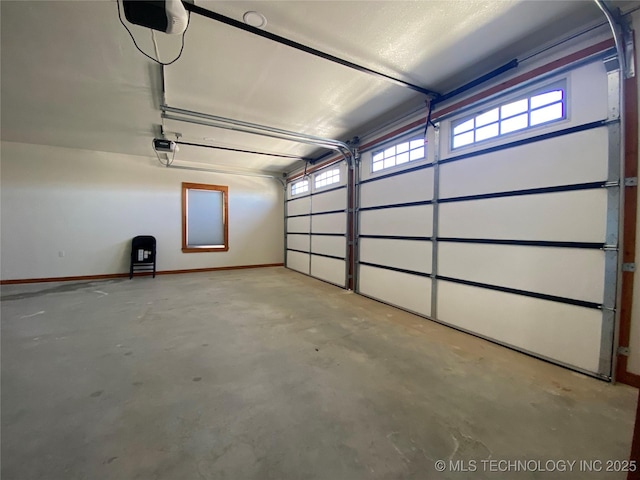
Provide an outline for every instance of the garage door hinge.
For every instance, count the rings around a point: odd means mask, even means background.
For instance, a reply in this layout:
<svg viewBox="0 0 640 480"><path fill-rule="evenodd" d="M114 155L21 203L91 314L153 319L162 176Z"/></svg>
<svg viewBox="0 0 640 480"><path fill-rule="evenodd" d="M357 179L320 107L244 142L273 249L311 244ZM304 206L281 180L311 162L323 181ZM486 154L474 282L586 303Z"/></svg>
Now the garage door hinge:
<svg viewBox="0 0 640 480"><path fill-rule="evenodd" d="M635 272L636 270L636 265L634 262L630 262L628 263L623 263L622 266L622 271L627 272Z"/></svg>
<svg viewBox="0 0 640 480"><path fill-rule="evenodd" d="M638 178L636 177L626 177L624 180L624 186L637 186L638 184Z"/></svg>
<svg viewBox="0 0 640 480"><path fill-rule="evenodd" d="M627 356L627 358L630 354L630 350L629 347L627 347L619 346L617 349L617 353L618 355Z"/></svg>

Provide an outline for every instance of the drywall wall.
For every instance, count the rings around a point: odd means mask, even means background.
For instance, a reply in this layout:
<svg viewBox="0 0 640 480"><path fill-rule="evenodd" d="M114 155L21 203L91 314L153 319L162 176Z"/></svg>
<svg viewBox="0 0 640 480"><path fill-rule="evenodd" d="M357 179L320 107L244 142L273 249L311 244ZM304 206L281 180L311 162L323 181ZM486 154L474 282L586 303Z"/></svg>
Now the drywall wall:
<svg viewBox="0 0 640 480"><path fill-rule="evenodd" d="M155 158L9 142L1 142L1 280L108 274L128 272L131 237L138 235L154 235L157 239L158 250L157 265L158 271L275 263L283 263L283 188L274 179L170 169L162 167ZM181 253L181 182L216 184L229 186L229 252Z"/></svg>

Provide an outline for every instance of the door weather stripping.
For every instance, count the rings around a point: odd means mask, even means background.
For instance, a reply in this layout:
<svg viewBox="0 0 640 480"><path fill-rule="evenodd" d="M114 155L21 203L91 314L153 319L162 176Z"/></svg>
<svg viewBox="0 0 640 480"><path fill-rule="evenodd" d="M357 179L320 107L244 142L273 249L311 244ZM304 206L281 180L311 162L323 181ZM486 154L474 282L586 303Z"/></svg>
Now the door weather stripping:
<svg viewBox="0 0 640 480"><path fill-rule="evenodd" d="M263 136L316 146L340 152L349 165L353 165L355 155L351 147L344 142L338 140L325 138L316 136L243 121L219 116L162 105L162 118L170 120L179 121L235 131ZM178 116L170 114L177 114Z"/></svg>
<svg viewBox="0 0 640 480"><path fill-rule="evenodd" d="M298 50L332 62L378 78L386 80L394 84L405 87L433 98L437 98L439 94L433 91L368 68L349 61L299 43L252 26L201 7L197 5L183 1L184 8L190 12L251 33Z"/></svg>

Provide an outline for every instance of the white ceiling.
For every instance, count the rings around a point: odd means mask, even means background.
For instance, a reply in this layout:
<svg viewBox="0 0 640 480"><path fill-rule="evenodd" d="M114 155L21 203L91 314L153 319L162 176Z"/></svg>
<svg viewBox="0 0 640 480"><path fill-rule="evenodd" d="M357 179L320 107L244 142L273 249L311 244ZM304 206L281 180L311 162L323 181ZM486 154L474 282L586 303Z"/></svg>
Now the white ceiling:
<svg viewBox="0 0 640 480"><path fill-rule="evenodd" d="M118 19L115 1L23 1L1 1L1 111L2 140L150 156L154 125L160 124L161 80L159 67L138 52ZM198 5L241 21L244 11L257 10L268 18L266 30L381 72L443 93L576 28L604 19L593 1L478 0L408 1L197 1ZM166 98L169 105L310 134L344 140L397 113L403 107L422 104L424 95L193 14L181 59L165 69ZM183 133L183 140L271 152L301 155L319 154L316 147L165 120L165 130ZM264 171L282 171L291 168L292 160L183 146L175 159ZM166 61L180 49L180 37L157 34L161 58ZM153 52L149 29L130 26L142 49Z"/></svg>

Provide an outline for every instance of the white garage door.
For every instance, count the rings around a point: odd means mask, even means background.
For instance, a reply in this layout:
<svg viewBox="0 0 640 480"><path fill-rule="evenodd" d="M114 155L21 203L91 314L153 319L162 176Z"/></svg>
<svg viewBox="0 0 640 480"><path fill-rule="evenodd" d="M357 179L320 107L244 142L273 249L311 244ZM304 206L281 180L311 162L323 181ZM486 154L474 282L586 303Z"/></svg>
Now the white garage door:
<svg viewBox="0 0 640 480"><path fill-rule="evenodd" d="M346 241L347 215L346 211L347 201L347 171L344 164L338 164L314 172L306 177L289 183L287 194L286 223L287 227L286 244L287 251L286 260L286 267L342 287L346 285Z"/></svg>
<svg viewBox="0 0 640 480"><path fill-rule="evenodd" d="M477 103L438 119L438 130L430 133L426 159L411 161L411 149L423 133L419 131L377 146L363 154L359 185L358 272L357 291L361 293L536 356L603 378L611 377L617 258L619 195L619 173L618 72L600 58L521 86L506 94Z"/></svg>
<svg viewBox="0 0 640 480"><path fill-rule="evenodd" d="M431 314L432 235L433 221L433 167L426 159L426 146L421 132L411 132L401 138L380 146L363 157L363 164L360 170L359 193L357 292L426 316Z"/></svg>

